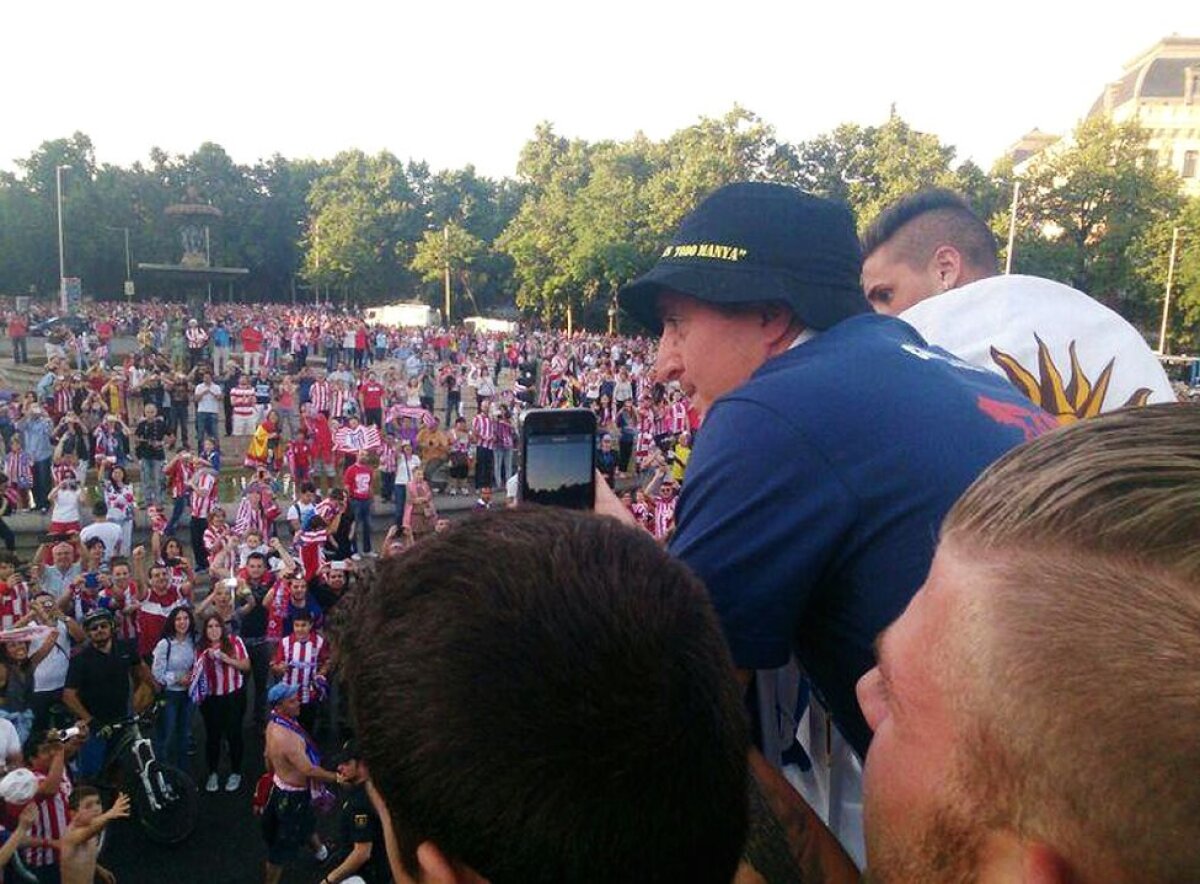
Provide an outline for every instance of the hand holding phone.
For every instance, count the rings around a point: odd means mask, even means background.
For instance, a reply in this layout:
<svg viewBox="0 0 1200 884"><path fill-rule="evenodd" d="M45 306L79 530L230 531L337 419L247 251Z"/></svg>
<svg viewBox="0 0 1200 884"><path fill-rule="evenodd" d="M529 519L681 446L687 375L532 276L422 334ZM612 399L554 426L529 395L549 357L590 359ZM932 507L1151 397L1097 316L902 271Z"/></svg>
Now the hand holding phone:
<svg viewBox="0 0 1200 884"><path fill-rule="evenodd" d="M596 439L596 416L590 409L539 409L526 412L521 434L522 453L519 492L520 500L527 502L585 510L594 509L596 494L595 461Z"/></svg>

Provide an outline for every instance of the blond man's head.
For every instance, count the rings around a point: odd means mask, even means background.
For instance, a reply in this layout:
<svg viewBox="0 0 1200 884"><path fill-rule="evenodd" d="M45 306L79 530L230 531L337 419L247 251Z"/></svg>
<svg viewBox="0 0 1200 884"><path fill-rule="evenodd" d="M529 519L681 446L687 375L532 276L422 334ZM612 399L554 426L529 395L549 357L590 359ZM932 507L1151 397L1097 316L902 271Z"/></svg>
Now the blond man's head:
<svg viewBox="0 0 1200 884"><path fill-rule="evenodd" d="M867 763L868 844L882 881L889 867L933 881L1007 859L1038 870L1048 880L1175 881L1200 868L1200 592L1200 408L1166 405L1112 413L1047 435L1007 454L972 485L947 517L929 580L902 617L880 640L880 667L864 678L859 695L876 734ZM904 753L919 742L945 757L940 762ZM896 769L923 765L917 784L902 781ZM937 844L942 849L922 857L905 846Z"/></svg>

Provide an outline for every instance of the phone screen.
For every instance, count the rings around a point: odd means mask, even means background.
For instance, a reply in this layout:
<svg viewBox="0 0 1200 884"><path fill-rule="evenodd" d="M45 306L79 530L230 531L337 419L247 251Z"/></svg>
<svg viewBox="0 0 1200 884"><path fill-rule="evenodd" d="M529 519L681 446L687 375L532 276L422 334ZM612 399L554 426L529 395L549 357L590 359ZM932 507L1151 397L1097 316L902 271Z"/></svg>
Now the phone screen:
<svg viewBox="0 0 1200 884"><path fill-rule="evenodd" d="M525 459L523 463L523 499L534 503L578 509L591 509L594 505L594 468L593 463L595 440L593 433L562 433L564 434L529 435L525 444Z"/></svg>

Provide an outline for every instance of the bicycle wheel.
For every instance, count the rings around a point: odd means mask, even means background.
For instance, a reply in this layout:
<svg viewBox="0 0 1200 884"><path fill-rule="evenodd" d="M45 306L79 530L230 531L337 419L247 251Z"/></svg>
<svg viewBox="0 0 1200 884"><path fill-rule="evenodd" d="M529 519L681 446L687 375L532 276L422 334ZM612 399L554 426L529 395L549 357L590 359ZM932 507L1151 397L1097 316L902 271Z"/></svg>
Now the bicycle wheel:
<svg viewBox="0 0 1200 884"><path fill-rule="evenodd" d="M133 776L129 789L135 817L150 839L161 844L177 844L188 838L195 828L197 813L197 791L195 785L188 775L174 766L153 761L146 772L152 791L148 793L141 779Z"/></svg>

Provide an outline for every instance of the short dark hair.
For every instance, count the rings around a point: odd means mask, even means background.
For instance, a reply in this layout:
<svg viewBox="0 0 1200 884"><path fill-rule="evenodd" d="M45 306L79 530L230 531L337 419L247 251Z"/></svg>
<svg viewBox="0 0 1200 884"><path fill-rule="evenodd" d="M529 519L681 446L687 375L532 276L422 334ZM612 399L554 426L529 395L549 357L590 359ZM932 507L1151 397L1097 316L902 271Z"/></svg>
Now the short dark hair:
<svg viewBox="0 0 1200 884"><path fill-rule="evenodd" d="M340 604L340 636L357 732L375 786L389 809L404 866L416 874L416 849L426 840L496 884L545 881L610 882L615 880L729 882L736 869L747 829L747 731L732 663L705 590L696 577L643 532L593 514L525 507L517 510L479 514L451 533L431 537L398 558L384 559L371 581Z"/></svg>
<svg viewBox="0 0 1200 884"><path fill-rule="evenodd" d="M906 196L883 211L868 227L862 235L862 249L864 260L884 245L891 244L896 256L912 267L924 267L940 245L954 246L969 265L990 275L996 272L998 261L996 238L961 195L948 189L927 188Z"/></svg>
<svg viewBox="0 0 1200 884"><path fill-rule="evenodd" d="M84 800L94 797L100 800L101 794L98 788L88 785L77 785L72 790L68 803L69 808L73 811L78 810Z"/></svg>

